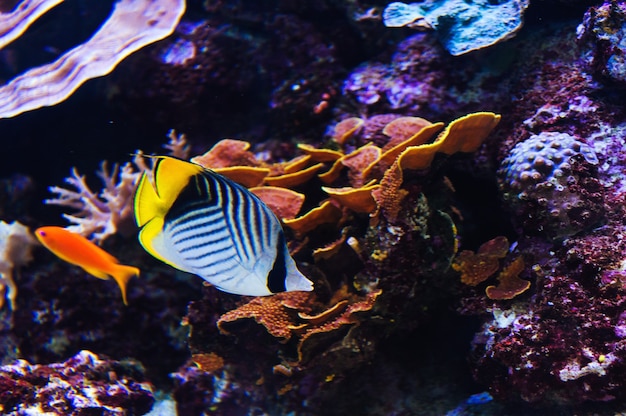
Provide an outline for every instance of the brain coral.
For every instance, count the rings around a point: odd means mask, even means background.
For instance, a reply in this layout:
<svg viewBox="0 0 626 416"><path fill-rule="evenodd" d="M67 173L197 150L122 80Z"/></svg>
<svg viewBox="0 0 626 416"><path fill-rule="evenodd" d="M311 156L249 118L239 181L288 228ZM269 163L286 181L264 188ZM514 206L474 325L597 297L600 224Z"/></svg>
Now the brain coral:
<svg viewBox="0 0 626 416"><path fill-rule="evenodd" d="M554 132L543 132L517 144L502 162L499 172L499 184L503 198L526 233L542 235L552 240L571 236L596 224L604 215L603 195L604 189L594 175L599 160L593 149L579 139L566 133Z"/></svg>

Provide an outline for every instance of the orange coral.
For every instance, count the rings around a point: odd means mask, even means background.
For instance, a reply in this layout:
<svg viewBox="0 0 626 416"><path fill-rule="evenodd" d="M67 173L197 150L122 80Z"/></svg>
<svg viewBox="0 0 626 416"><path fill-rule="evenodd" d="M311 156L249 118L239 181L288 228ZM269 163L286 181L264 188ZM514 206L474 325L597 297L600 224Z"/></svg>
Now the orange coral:
<svg viewBox="0 0 626 416"><path fill-rule="evenodd" d="M318 248L313 250L313 256L314 260L318 261L322 259L329 259L338 253L341 248L346 242L347 238L347 234L343 231L340 238L330 243L323 247Z"/></svg>
<svg viewBox="0 0 626 416"><path fill-rule="evenodd" d="M298 148L304 152L311 157L313 161L320 162L333 162L337 160L344 155L340 152L335 150L327 149L318 149L310 145L304 144L298 144Z"/></svg>
<svg viewBox="0 0 626 416"><path fill-rule="evenodd" d="M397 160L385 173L379 188L373 190L372 195L378 207L378 211L372 215L377 216L381 211L392 224L396 220L401 208L401 203L408 194L406 190L400 189L403 181L403 175L402 170L399 165Z"/></svg>
<svg viewBox="0 0 626 416"><path fill-rule="evenodd" d="M208 353L193 354L191 359L198 367L200 369L207 372L214 372L219 370L224 367L224 361L222 357L212 352Z"/></svg>
<svg viewBox="0 0 626 416"><path fill-rule="evenodd" d="M284 188L267 186L251 188L250 191L259 197L274 213L279 219L293 219L299 212L304 202L305 198L303 194Z"/></svg>
<svg viewBox="0 0 626 416"><path fill-rule="evenodd" d="M296 314L292 308L286 308L285 303L295 308L304 307L314 295L313 292L283 292L272 296L256 297L248 303L241 306L222 315L218 320L217 325L220 331L225 334L230 334L225 328L225 324L237 321L241 319L253 319L258 323L264 326L271 335L280 339L280 342L286 342L292 337L292 330L296 322Z"/></svg>
<svg viewBox="0 0 626 416"><path fill-rule="evenodd" d="M433 136L443 128L444 123L438 122L440 123L430 124L423 127L413 135L407 139L391 147L387 146L383 147L384 153L376 160L367 167L363 173L363 177L368 177L374 169L383 172L390 167L403 151L410 147L422 145L432 138Z"/></svg>
<svg viewBox="0 0 626 416"><path fill-rule="evenodd" d="M529 289L531 282L520 278L519 279L519 274L523 271L525 266L523 258L519 256L510 264L501 271L497 278L499 283L497 286L490 285L485 289L486 294L490 299L497 300L508 300L513 298Z"/></svg>
<svg viewBox="0 0 626 416"><path fill-rule="evenodd" d="M325 312L322 319L319 314L308 318L307 326L302 333L298 346L298 362L302 363L308 360L315 348L316 344L329 337L331 333L339 331L342 327L349 326L358 325L361 321L359 314L371 311L375 304L376 300L383 291L379 289L368 293L364 297L352 294L335 304L331 310Z"/></svg>
<svg viewBox="0 0 626 416"><path fill-rule="evenodd" d="M481 245L476 253L469 250L462 250L452 264L453 269L461 273L461 280L464 284L475 286L486 280L496 272L500 268L499 260L505 257L509 248L509 242L505 237L499 236Z"/></svg>
<svg viewBox="0 0 626 416"><path fill-rule="evenodd" d="M418 170L425 169L430 166L435 154L439 152L449 155L458 152L475 152L487 136L499 122L500 116L493 113L485 112L480 112L467 115L451 122L432 144L428 144L408 147L402 152L398 158L400 165L402 169L413 169Z"/></svg>
<svg viewBox="0 0 626 416"><path fill-rule="evenodd" d="M407 117L400 117L390 122L383 128L382 133L391 138L389 141L383 148L385 151L395 146L400 143L405 141L414 136L424 128L432 124L430 121L417 117L405 116Z"/></svg>
<svg viewBox="0 0 626 416"><path fill-rule="evenodd" d="M283 223L294 231L296 234L301 235L316 228L318 225L326 223L334 223L338 222L342 215L341 209L340 209L328 200L326 200L318 207L299 217L292 219L284 219Z"/></svg>
<svg viewBox="0 0 626 416"><path fill-rule="evenodd" d="M336 188L322 187L323 190L330 195L330 197L338 202L342 205L356 212L365 213L370 213L374 212L377 206L372 193L381 186L374 183L376 181L372 181L367 184L359 188L346 187L340 188Z"/></svg>
<svg viewBox="0 0 626 416"><path fill-rule="evenodd" d="M346 166L349 170L348 178L351 184L356 187L361 187L365 182L365 178L363 175L364 170L372 163L380 158L381 154L381 149L371 144L368 144L357 149L353 152L340 159L342 165Z"/></svg>
<svg viewBox="0 0 626 416"><path fill-rule="evenodd" d="M475 152L484 140L497 125L499 123L501 116L490 112L476 112L478 113L469 114L455 120L448 125L442 134L443 137L439 151L448 155L458 152Z"/></svg>
<svg viewBox="0 0 626 416"><path fill-rule="evenodd" d="M260 166L261 163L257 160L253 153L249 152L250 143L244 141L229 139L224 139L219 142L203 155L197 156L191 159L191 161L207 168L213 169L220 168L238 166Z"/></svg>
<svg viewBox="0 0 626 416"><path fill-rule="evenodd" d="M261 185L270 172L270 170L266 168L246 166L235 166L231 167L217 168L213 170L231 180L249 188Z"/></svg>
<svg viewBox="0 0 626 416"><path fill-rule="evenodd" d="M364 124L364 120L360 118L356 117L350 117L352 118L345 119L338 123L335 127L333 137L334 140L341 145L345 144L347 140L353 136Z"/></svg>
<svg viewBox="0 0 626 416"><path fill-rule="evenodd" d="M295 171L291 173L286 173L282 175L274 176L265 177L265 184L271 186L278 186L288 188L298 186L308 181L323 167L322 162L304 169Z"/></svg>
<svg viewBox="0 0 626 416"><path fill-rule="evenodd" d="M359 315L372 310L381 290L372 291L363 296L351 293L343 285L327 306L316 301L314 292L285 292L267 297L258 297L234 310L228 312L220 317L217 324L220 331L225 334L230 334L224 327L229 324L244 319L251 319L265 327L269 334L279 339L283 344L296 336L297 340L298 362L293 364L301 363L309 358L313 349L322 340L333 334L342 335L341 328L347 326L358 325L362 319Z"/></svg>

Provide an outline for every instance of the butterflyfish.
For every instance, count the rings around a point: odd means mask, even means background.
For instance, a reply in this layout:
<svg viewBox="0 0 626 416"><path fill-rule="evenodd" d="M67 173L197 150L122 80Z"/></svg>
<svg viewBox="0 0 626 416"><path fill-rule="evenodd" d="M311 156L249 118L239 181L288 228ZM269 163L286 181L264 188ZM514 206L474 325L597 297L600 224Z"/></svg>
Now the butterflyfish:
<svg viewBox="0 0 626 416"><path fill-rule="evenodd" d="M71 232L64 228L53 226L39 227L35 232L35 236L44 246L58 257L67 262L80 267L90 274L101 279L107 280L112 276L120 288L124 304L127 305L126 289L128 281L134 276L139 275L140 270L136 267L119 264L117 259L81 235Z"/></svg>
<svg viewBox="0 0 626 416"><path fill-rule="evenodd" d="M288 251L283 230L279 220L267 205L244 187L200 165L170 157L158 156L152 172L144 172L139 182L134 201L134 211L136 222L140 228L139 241L146 251L156 258L177 269L197 275L224 292L241 295L263 296L286 291L313 291L313 284L300 272Z"/></svg>

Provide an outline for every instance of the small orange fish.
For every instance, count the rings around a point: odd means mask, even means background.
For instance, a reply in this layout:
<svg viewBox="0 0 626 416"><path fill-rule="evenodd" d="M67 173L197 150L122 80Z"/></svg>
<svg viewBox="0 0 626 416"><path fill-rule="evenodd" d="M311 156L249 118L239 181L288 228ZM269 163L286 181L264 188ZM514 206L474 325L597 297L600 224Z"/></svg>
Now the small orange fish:
<svg viewBox="0 0 626 416"><path fill-rule="evenodd" d="M124 304L127 305L126 292L126 287L129 280L135 275L139 275L140 271L138 268L119 264L117 259L81 235L73 233L62 227L50 226L38 228L35 232L35 236L44 246L61 259L80 267L90 274L101 279L108 280L110 276L114 278L120 288Z"/></svg>

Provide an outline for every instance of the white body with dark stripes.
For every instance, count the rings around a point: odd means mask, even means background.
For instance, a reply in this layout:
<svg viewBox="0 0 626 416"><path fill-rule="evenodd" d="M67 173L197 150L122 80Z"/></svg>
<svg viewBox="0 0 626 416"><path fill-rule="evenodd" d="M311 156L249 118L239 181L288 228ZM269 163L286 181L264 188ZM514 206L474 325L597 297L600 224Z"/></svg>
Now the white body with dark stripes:
<svg viewBox="0 0 626 416"><path fill-rule="evenodd" d="M209 170L204 170L192 177L177 197L164 219L162 232L156 235L152 242L152 249L176 268L199 276L223 291L239 295L262 296L284 291L312 291L312 284L297 268L293 258L289 255L281 225L274 213L257 197L245 188Z"/></svg>

